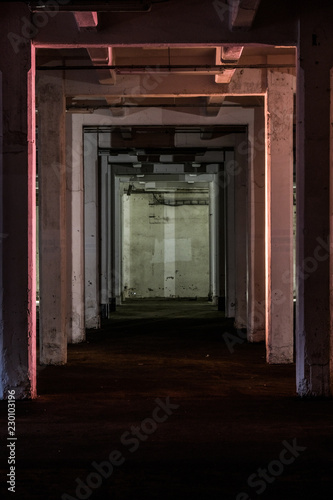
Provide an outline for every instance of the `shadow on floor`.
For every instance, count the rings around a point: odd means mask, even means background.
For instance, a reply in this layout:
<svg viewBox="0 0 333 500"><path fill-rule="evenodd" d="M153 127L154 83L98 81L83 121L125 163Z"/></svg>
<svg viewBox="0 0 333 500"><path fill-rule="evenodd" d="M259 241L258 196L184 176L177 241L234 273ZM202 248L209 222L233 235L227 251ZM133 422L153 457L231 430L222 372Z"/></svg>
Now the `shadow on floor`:
<svg viewBox="0 0 333 500"><path fill-rule="evenodd" d="M295 396L295 365L266 365L264 344L235 343L232 354L225 341L225 332L235 335L230 321L208 303L184 302L178 303L133 301L118 308L110 322L100 330L87 332L87 343L68 346L68 365L38 367L38 398L34 401L18 401L16 407L16 498L23 500L65 500L82 499L143 500L181 498L209 500L222 499L245 500L260 498L272 500L325 499L332 493L333 437L332 400L301 400ZM1 416L6 419L6 402L1 402ZM7 491L3 480L4 498L15 498ZM3 461L2 478L8 473L8 465ZM2 445L1 454L6 461L7 449ZM6 442L6 428L1 441Z"/></svg>

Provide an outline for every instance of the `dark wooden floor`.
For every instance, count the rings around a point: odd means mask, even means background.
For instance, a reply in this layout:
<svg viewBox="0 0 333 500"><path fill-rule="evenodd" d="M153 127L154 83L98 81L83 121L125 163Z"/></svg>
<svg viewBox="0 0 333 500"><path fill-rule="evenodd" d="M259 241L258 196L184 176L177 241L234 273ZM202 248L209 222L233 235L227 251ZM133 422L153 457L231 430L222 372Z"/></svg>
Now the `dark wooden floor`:
<svg viewBox="0 0 333 500"><path fill-rule="evenodd" d="M295 396L295 365L269 365L265 364L265 346L237 342L231 354L223 336L225 332L234 333L231 326L218 311L207 303L133 302L119 308L110 324L99 331L88 332L88 343L69 346L68 365L58 367L38 367L38 400L17 402L16 494L8 492L5 484L8 471L6 441L6 402L1 402L2 431L1 436L2 479L3 497L21 500L87 499L141 500L181 498L209 500L290 499L295 500L331 498L333 490L333 400L301 400Z"/></svg>

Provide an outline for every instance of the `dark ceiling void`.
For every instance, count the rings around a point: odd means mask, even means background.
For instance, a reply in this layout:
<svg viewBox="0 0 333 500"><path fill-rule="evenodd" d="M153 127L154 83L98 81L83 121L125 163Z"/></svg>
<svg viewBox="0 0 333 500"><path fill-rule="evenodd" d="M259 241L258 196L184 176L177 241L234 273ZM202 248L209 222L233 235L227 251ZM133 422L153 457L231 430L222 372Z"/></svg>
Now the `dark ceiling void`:
<svg viewBox="0 0 333 500"><path fill-rule="evenodd" d="M196 109L199 114L201 110L203 114L217 115L221 108L234 108L238 107L245 108L263 108L263 99L259 96L250 96L245 98L241 96L236 96L228 97L224 96L214 98L215 100L206 96L176 98L152 97L143 99L138 103L134 102L130 96L123 96L125 97L114 98L114 102L108 102L102 97L94 99L74 98L66 98L66 110L71 113L80 112L93 112L97 110L109 110L113 113L117 111L124 113L127 108L129 110L139 108L153 108L177 110L185 112Z"/></svg>
<svg viewBox="0 0 333 500"><path fill-rule="evenodd" d="M224 151L233 148L222 147L211 141L217 139L221 139L231 134L246 134L247 126L218 126L197 127L177 126L136 126L101 128L84 127L84 132L96 132L104 137L100 142L98 152L99 156L109 156L109 162L118 167L129 168L126 173L132 174L134 169L141 174L156 173L156 165L161 165L161 173L170 173L174 170L179 173L218 173L218 164L224 161ZM181 146L177 143L184 134L188 137L188 144ZM105 134L109 136L105 141Z"/></svg>
<svg viewBox="0 0 333 500"><path fill-rule="evenodd" d="M142 154L160 154L160 150L163 149L165 154L171 154L170 151L175 149L179 153L184 153L188 152L188 148L182 148L176 147L175 140L176 133L184 133L199 137L202 140L210 140L222 137L233 133L243 133L247 131L246 126L241 125L227 126L219 126L188 127L154 126L141 126L113 127L111 131L111 142L113 150L126 150L139 148L143 150ZM201 149L204 152L207 148L205 147ZM156 153L155 149L159 149L158 153ZM195 148L198 150L201 148Z"/></svg>

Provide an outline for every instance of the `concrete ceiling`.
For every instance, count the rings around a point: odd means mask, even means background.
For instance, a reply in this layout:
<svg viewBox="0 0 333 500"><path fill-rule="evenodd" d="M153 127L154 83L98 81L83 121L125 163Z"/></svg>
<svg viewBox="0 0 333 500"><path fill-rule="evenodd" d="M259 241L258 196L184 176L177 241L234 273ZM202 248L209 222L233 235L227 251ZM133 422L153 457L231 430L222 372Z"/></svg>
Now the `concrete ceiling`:
<svg viewBox="0 0 333 500"><path fill-rule="evenodd" d="M250 68L266 68L272 63L290 67L295 66L295 49L291 47L281 47L261 45L182 46L155 46L151 44L144 46L92 46L84 48L37 49L37 69L41 72L49 68L61 70L68 84L65 88L67 103L67 110L71 112L85 112L100 109L109 109L113 116L120 116L135 108L150 107L164 107L209 116L216 116L221 108L231 106L262 106L262 101L254 91L248 96L244 90L240 95L234 82L235 74ZM101 27L112 26L112 12L128 11L144 13L153 9L156 3L166 3L170 0L112 0L103 2L94 2L94 11L90 11L92 3L81 1L69 1L58 7L67 12L66 16L74 16L77 32L97 32ZM260 0L230 0L222 2L215 2L223 15L227 16L231 30L250 30L255 20L256 14L260 6ZM49 3L30 2L31 10L36 12L50 9Z"/></svg>
<svg viewBox="0 0 333 500"><path fill-rule="evenodd" d="M173 109L182 108L187 112L211 115L217 115L221 107L234 106L254 107L262 105L262 101L255 95L246 95L240 96L232 89L235 72L250 68L260 68L268 66L273 62L291 67L295 66L295 48L289 47L257 46L181 47L97 47L74 49L37 49L37 67L41 73L48 68L68 69L64 73L68 82L67 99L67 110L73 112L85 112L100 109L110 109L113 115L125 114L127 108L162 107ZM138 89L130 87L140 85L140 98L134 96ZM184 89L182 95L177 89ZM189 90L195 85L195 90Z"/></svg>
<svg viewBox="0 0 333 500"><path fill-rule="evenodd" d="M79 30L84 29L96 29L100 19L105 13L112 12L148 12L153 8L155 3L166 3L171 0L106 0L92 3L84 0L68 0L65 2L58 3L57 10L69 12L73 12ZM222 1L216 0L215 5L216 7L224 17L228 17L229 23L231 29L250 29L253 23L260 4L261 0L228 0ZM54 6L51 2L29 1L28 4L33 12L41 12L54 11Z"/></svg>

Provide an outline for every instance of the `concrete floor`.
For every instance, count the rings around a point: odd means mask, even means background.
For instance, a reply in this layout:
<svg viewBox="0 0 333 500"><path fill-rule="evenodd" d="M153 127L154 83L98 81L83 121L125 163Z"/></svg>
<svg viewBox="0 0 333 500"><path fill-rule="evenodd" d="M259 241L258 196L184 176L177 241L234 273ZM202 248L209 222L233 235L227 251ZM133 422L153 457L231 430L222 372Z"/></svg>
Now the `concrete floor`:
<svg viewBox="0 0 333 500"><path fill-rule="evenodd" d="M328 499L333 493L333 400L301 400L295 396L295 365L269 365L265 364L265 345L236 344L234 354L229 351L223 338L224 331L232 332L232 327L215 308L207 303L185 302L136 301L119 307L111 323L99 331L88 332L88 343L69 346L67 366L38 367L38 399L34 401L19 401L16 405L17 462L15 495L8 493L3 479L8 472L6 441L6 425L2 426L1 441L3 498L16 498L20 500L90 499L130 500L183 498L209 500L288 499ZM2 422L6 423L7 403L3 400L0 405ZM105 479L95 468L107 461L103 468ZM112 470L110 458L115 462Z"/></svg>

